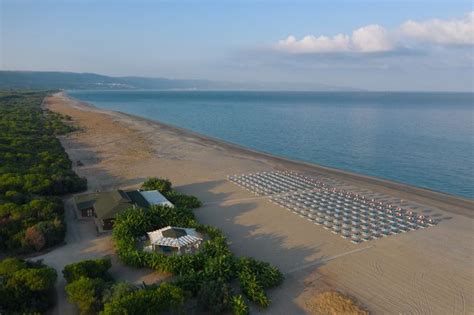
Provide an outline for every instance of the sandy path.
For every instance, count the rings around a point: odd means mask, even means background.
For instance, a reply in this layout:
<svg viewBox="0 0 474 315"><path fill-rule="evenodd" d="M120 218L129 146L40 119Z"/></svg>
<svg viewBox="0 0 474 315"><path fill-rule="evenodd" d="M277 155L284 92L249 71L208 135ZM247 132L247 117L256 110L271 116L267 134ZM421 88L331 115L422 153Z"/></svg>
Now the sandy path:
<svg viewBox="0 0 474 315"><path fill-rule="evenodd" d="M64 288L66 283L62 275L62 271L65 265L82 260L100 258L107 256L111 257L112 261L111 275L117 280L128 281L136 284L147 283L153 283L167 277L146 269L136 269L125 266L118 261L113 249L110 235L104 235L98 236L93 221L89 220L77 220L72 207L72 202L70 199L65 202L66 208L65 216L68 229L65 241L66 244L51 251L43 255L34 257L34 259L42 259L44 263L56 269L58 273L57 294L57 304L50 314L74 314L78 312L73 305L68 302Z"/></svg>
<svg viewBox="0 0 474 315"><path fill-rule="evenodd" d="M276 264L287 276L285 283L271 292L272 306L264 312L275 314L296 314L305 312L305 301L315 291L329 287L342 290L357 298L375 313L404 313L465 314L474 312L473 205L472 201L394 183L289 161L245 150L173 128L128 115L97 109L67 98L63 95L56 95L46 100L45 105L52 110L72 116L74 121L83 130L61 140L73 161L81 160L85 165L75 171L88 178L91 190L136 186L148 176L164 176L170 178L180 191L195 194L205 202L205 206L195 211L197 216L202 222L219 226L229 238L233 251L240 255L252 256ZM264 198L257 198L226 180L226 175L276 169L290 169L321 177L334 185L407 204L441 218L442 222L436 227L355 245L275 205Z"/></svg>

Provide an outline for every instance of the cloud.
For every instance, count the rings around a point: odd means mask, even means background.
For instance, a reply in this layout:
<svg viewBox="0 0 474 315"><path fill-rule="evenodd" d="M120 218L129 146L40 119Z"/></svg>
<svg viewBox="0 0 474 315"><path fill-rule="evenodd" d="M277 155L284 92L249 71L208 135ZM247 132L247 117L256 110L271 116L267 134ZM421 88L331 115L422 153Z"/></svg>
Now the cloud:
<svg viewBox="0 0 474 315"><path fill-rule="evenodd" d="M305 36L301 40L297 40L294 36L289 36L285 39L279 41L277 45L277 49L295 53L328 52L341 52L349 50L349 46L350 40L348 36L343 34L339 34L333 37L322 36L316 37L312 35Z"/></svg>
<svg viewBox="0 0 474 315"><path fill-rule="evenodd" d="M318 36L310 35L306 36L299 40L294 36L290 35L285 39L279 41L274 47L275 50L294 54L323 53L376 53L403 50L408 48L404 46L407 39L419 43L425 43L427 42L440 45L474 45L474 11L467 13L463 19L453 20L447 20L435 19L418 22L410 20L405 22L394 31L388 31L382 26L375 24L364 26L353 31L351 35L343 34L339 34L332 37L322 35Z"/></svg>
<svg viewBox="0 0 474 315"><path fill-rule="evenodd" d="M285 40L280 40L276 46L277 50L293 53L322 53L345 52L377 52L388 51L392 49L391 43L387 36L387 31L382 27L378 25L368 25L354 31L351 36L340 34L332 37L324 36L320 36L316 37L312 35L305 36L301 40L297 40L294 36L288 36Z"/></svg>
<svg viewBox="0 0 474 315"><path fill-rule="evenodd" d="M378 25L369 25L358 29L353 32L352 37L352 44L355 50L361 52L383 52L392 50L393 46L389 38L387 31L382 27Z"/></svg>
<svg viewBox="0 0 474 315"><path fill-rule="evenodd" d="M474 45L474 11L466 14L463 19L453 20L446 20L436 19L420 22L410 20L402 24L400 28L401 34L407 37L423 42L427 42L436 44L447 45L453 44L458 45Z"/></svg>

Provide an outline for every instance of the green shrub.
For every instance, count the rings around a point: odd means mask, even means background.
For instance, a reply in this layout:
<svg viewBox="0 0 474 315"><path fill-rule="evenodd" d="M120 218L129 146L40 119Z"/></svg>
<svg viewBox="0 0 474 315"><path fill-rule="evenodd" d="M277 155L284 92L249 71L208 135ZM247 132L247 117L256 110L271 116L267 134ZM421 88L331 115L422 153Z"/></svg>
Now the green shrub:
<svg viewBox="0 0 474 315"><path fill-rule="evenodd" d="M109 287L105 288L105 289L102 293L102 300L103 304L105 304L114 300L120 299L121 298L138 289L137 288L137 287L129 283L123 282L118 282L116 283L115 283Z"/></svg>
<svg viewBox="0 0 474 315"><path fill-rule="evenodd" d="M167 311L173 313L180 313L185 300L185 294L182 289L174 285L166 283L163 283L156 288L148 288L136 290L112 300L104 305L103 315L126 315L130 314L153 315Z"/></svg>
<svg viewBox="0 0 474 315"><path fill-rule="evenodd" d="M229 284L221 280L210 280L203 283L197 295L198 306L205 311L209 311L213 314L219 314L230 306L232 296L231 291Z"/></svg>
<svg viewBox="0 0 474 315"><path fill-rule="evenodd" d="M179 193L177 191L171 190L165 194L165 197L176 207L190 209L198 208L202 206L202 204L200 200L196 197L195 196L191 196Z"/></svg>
<svg viewBox="0 0 474 315"><path fill-rule="evenodd" d="M190 272L180 275L176 276L175 279L174 284L179 287L188 292L191 293L192 296L196 296L200 290L204 281L204 277L202 273L203 272L196 272L192 271L194 272Z"/></svg>
<svg viewBox="0 0 474 315"><path fill-rule="evenodd" d="M0 276L6 276L10 275L19 270L26 268L26 263L22 260L15 258L6 258L1 261L0 262Z"/></svg>
<svg viewBox="0 0 474 315"><path fill-rule="evenodd" d="M238 272L238 276L239 282L243 293L252 301L258 304L263 307L267 307L270 303L268 296L267 296L263 287L259 282L257 278L254 273L249 270L243 270Z"/></svg>
<svg viewBox="0 0 474 315"><path fill-rule="evenodd" d="M252 258L243 257L238 259L237 266L238 271L245 271L254 274L258 282L265 288L270 288L279 285L283 280L283 274L275 267L268 263L264 262L258 261Z"/></svg>
<svg viewBox="0 0 474 315"><path fill-rule="evenodd" d="M103 258L99 259L91 260L86 260L76 263L70 264L65 266L63 270L63 275L68 284L78 280L82 277L91 278L99 278L106 281L110 280L111 278L107 271L111 268L111 262L110 258Z"/></svg>
<svg viewBox="0 0 474 315"><path fill-rule="evenodd" d="M42 313L48 310L54 303L54 288L57 277L56 271L52 268L46 266L39 262L28 262L13 258L8 258L0 261L0 310L6 314L27 313Z"/></svg>
<svg viewBox="0 0 474 315"><path fill-rule="evenodd" d="M234 295L236 296L232 296L231 301L232 311L234 315L245 315L249 314L249 308L243 296L241 295Z"/></svg>
<svg viewBox="0 0 474 315"><path fill-rule="evenodd" d="M57 218L49 221L44 221L40 222L35 225L45 236L46 240L46 246L48 247L62 243L64 239L66 233L66 229L65 225L62 221Z"/></svg>
<svg viewBox="0 0 474 315"><path fill-rule="evenodd" d="M193 224L195 221L195 217L192 211L186 208L175 207L171 207L159 205L152 205L148 211L149 211L155 215L159 218L159 226L163 227L168 226L173 226L186 227Z"/></svg>
<svg viewBox="0 0 474 315"><path fill-rule="evenodd" d="M53 287L56 281L57 276L56 271L52 268L25 268L15 272L8 278L7 282L7 286L13 287L18 289L22 286L26 287L28 290L36 292L45 291Z"/></svg>
<svg viewBox="0 0 474 315"><path fill-rule="evenodd" d="M102 293L105 287L105 282L100 278L94 278L80 277L80 278L66 285L65 289L68 297L69 301L77 306L81 314L94 314L100 311L102 307Z"/></svg>
<svg viewBox="0 0 474 315"><path fill-rule="evenodd" d="M278 285L283 281L283 276L279 270L267 263L258 261L251 258L239 258L236 264L238 274L238 278L243 292L248 298L263 307L267 307L270 302L265 292L265 289Z"/></svg>
<svg viewBox="0 0 474 315"><path fill-rule="evenodd" d="M234 258L232 254L229 253L227 254L218 255L213 257L209 257L205 260L203 273L206 279L213 279L217 280L230 281L234 275Z"/></svg>
<svg viewBox="0 0 474 315"><path fill-rule="evenodd" d="M155 177L150 177L152 178L149 178L142 184L141 189L146 190L157 190L163 194L165 194L171 191L172 185L170 181L168 179Z"/></svg>

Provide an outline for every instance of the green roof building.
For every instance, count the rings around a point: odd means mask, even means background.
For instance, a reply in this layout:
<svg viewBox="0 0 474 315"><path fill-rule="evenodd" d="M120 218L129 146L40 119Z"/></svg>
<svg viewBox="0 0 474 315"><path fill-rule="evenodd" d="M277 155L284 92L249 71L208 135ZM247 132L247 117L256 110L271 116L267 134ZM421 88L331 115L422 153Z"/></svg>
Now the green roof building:
<svg viewBox="0 0 474 315"><path fill-rule="evenodd" d="M131 191L115 190L117 191L101 192L81 195L77 195L73 198L79 216L83 218L92 217L95 221L99 232L112 229L117 214L131 207L136 206L144 208L150 207L152 205L163 205L173 207L173 205L158 191L147 191L135 190Z"/></svg>

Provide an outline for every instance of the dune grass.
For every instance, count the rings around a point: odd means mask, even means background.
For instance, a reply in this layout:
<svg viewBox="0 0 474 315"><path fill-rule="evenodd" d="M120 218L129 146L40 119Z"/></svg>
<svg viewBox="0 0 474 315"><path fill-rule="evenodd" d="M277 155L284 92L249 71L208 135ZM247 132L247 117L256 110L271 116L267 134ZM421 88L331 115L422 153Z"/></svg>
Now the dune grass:
<svg viewBox="0 0 474 315"><path fill-rule="evenodd" d="M335 315L343 314L352 315L365 315L369 314L366 310L362 309L354 300L346 296L339 292L335 291L327 291L318 294L311 300L307 303L310 311L314 314Z"/></svg>

